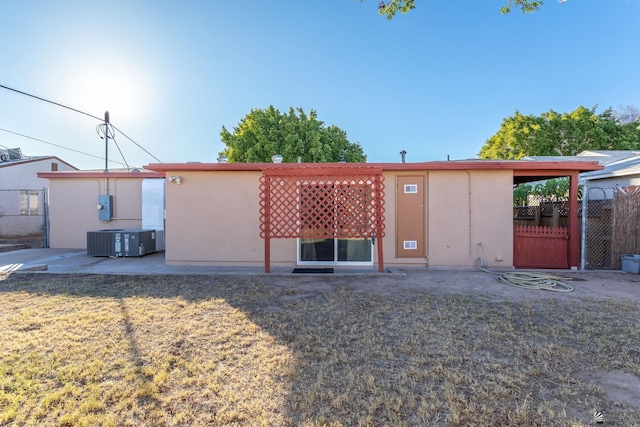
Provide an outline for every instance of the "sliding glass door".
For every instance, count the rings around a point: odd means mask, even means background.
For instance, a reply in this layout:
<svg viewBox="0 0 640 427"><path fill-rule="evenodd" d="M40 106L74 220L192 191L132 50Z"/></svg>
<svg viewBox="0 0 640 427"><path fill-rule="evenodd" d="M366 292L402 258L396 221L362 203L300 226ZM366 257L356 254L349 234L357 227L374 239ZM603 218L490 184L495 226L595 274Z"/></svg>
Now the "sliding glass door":
<svg viewBox="0 0 640 427"><path fill-rule="evenodd" d="M344 238L314 239L302 238L298 240L298 264L303 265L343 265L366 266L373 265L373 250L370 238Z"/></svg>

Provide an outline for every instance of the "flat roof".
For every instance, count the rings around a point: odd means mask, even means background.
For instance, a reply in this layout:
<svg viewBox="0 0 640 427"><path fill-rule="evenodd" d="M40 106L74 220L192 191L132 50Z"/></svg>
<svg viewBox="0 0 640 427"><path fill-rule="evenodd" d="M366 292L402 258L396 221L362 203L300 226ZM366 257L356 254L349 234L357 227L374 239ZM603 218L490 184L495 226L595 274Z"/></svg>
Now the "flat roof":
<svg viewBox="0 0 640 427"><path fill-rule="evenodd" d="M67 179L74 178L164 178L165 174L149 170L131 171L116 170L107 172L94 170L88 171L76 170L78 171L66 171L44 172L38 172L38 178L56 179L61 178Z"/></svg>
<svg viewBox="0 0 640 427"><path fill-rule="evenodd" d="M584 172L603 169L596 161L533 161L511 160L466 160L462 161L446 161L403 163L281 163L277 164L271 163L201 163L197 162L181 163L160 163L145 165L145 169L161 172L196 171L262 171L268 169L323 168L342 168L349 169L358 168L376 168L385 171L418 171L441 170L505 170L520 171L521 175L536 171L546 171L550 174L557 173L561 171Z"/></svg>
<svg viewBox="0 0 640 427"><path fill-rule="evenodd" d="M164 178L167 172L248 171L255 171L260 172L268 170L272 173L279 169L290 172L295 169L317 169L348 170L359 169L363 171L367 170L408 172L427 171L494 170L512 170L515 183L569 175L575 173L589 172L604 169L596 161L535 161L513 160L463 160L405 163L250 163L202 163L198 162L178 163L155 163L144 166L142 170L136 172L119 170L106 172L102 171L71 171L39 172L37 177L50 179L65 178Z"/></svg>

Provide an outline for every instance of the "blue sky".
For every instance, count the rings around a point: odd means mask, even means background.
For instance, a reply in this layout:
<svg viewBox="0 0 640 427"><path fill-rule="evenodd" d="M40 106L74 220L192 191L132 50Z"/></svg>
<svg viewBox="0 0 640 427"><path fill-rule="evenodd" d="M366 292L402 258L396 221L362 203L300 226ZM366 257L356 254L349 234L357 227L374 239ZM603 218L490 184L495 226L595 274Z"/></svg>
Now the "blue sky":
<svg viewBox="0 0 640 427"><path fill-rule="evenodd" d="M108 110L112 123L161 162L214 162L223 145L219 135L223 125L230 130L252 109L273 106L285 112L290 106L316 110L320 120L345 130L350 141L360 143L371 162L398 162L403 148L410 162L473 158L506 118L516 112L538 115L550 109L565 113L580 106L604 108L632 105L640 108L640 0L568 0L563 4L550 0L536 13L524 15L517 10L506 16L498 12L507 0L464 1L416 0L417 10L389 21L377 14L378 1L326 0L142 1L0 0L0 84L45 98L100 117ZM96 132L97 120L0 88L0 147L21 147L26 155L55 155L82 169L103 169L105 145ZM140 166L157 161L118 133L115 139L128 164ZM91 157L4 131L14 132L96 156ZM123 162L116 146L109 144L109 159Z"/></svg>

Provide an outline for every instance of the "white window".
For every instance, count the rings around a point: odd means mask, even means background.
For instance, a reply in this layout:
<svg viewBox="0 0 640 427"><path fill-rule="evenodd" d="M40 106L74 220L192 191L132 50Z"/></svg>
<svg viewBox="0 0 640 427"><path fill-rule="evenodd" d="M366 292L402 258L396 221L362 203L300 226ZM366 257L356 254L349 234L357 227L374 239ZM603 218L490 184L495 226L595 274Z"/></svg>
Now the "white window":
<svg viewBox="0 0 640 427"><path fill-rule="evenodd" d="M405 184L404 187L404 193L417 193L417 184Z"/></svg>
<svg viewBox="0 0 640 427"><path fill-rule="evenodd" d="M20 190L20 215L39 215L39 190Z"/></svg>

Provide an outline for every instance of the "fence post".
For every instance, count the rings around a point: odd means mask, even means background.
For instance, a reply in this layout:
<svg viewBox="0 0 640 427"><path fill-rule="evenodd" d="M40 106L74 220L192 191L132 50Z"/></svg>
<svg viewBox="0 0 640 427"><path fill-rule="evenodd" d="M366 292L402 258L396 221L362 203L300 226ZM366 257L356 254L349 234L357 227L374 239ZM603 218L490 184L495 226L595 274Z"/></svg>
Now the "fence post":
<svg viewBox="0 0 640 427"><path fill-rule="evenodd" d="M586 180L583 185L582 198L581 226L581 250L580 269L585 271L586 267L586 255L587 241L586 243L587 236L586 232L587 228L588 206L588 186Z"/></svg>
<svg viewBox="0 0 640 427"><path fill-rule="evenodd" d="M554 203L552 210L552 227L556 228L560 227L560 211L559 206L555 205Z"/></svg>
<svg viewBox="0 0 640 427"><path fill-rule="evenodd" d="M541 206L539 205L537 206L535 206L534 213L534 224L536 227L541 225Z"/></svg>
<svg viewBox="0 0 640 427"><path fill-rule="evenodd" d="M577 269L579 261L579 240L578 242L579 231L577 214L578 190L578 172L573 172L569 177L569 198L568 209L567 228L569 239L567 251L569 268L575 268Z"/></svg>

